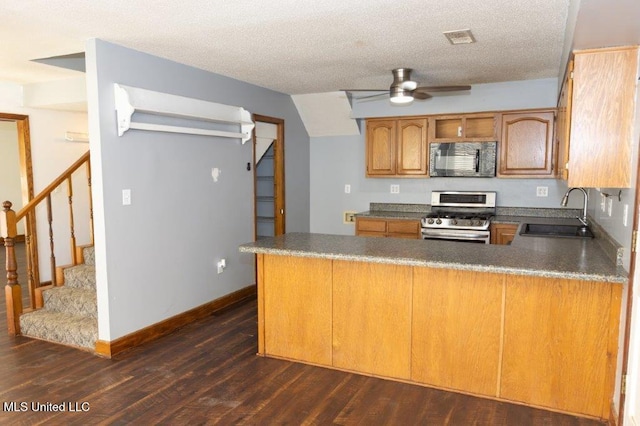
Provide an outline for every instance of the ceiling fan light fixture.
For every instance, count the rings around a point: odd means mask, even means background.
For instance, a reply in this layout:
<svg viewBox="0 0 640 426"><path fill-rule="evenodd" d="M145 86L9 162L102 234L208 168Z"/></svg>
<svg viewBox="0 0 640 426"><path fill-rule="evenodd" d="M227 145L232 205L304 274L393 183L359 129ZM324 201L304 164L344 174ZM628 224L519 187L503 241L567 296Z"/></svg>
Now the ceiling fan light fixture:
<svg viewBox="0 0 640 426"><path fill-rule="evenodd" d="M412 102L414 99L410 91L405 90L399 86L394 87L393 85L390 89L390 102L396 104L406 104Z"/></svg>

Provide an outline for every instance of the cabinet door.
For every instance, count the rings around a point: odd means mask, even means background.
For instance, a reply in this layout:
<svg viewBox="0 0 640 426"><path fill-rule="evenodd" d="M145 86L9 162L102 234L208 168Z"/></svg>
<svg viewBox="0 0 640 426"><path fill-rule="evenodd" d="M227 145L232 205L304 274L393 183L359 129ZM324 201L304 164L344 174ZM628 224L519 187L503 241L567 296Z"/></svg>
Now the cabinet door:
<svg viewBox="0 0 640 426"><path fill-rule="evenodd" d="M616 360L621 286L608 283L520 276L508 276L506 286L503 353L500 396L506 399L598 417L607 418L609 406L612 395Z"/></svg>
<svg viewBox="0 0 640 426"><path fill-rule="evenodd" d="M420 221L408 220L387 220L387 228L388 236L392 237L405 238L412 238L417 239L421 237L421 228Z"/></svg>
<svg viewBox="0 0 640 426"><path fill-rule="evenodd" d="M427 176L427 120L426 119L398 120L397 160L396 171L398 175L418 175Z"/></svg>
<svg viewBox="0 0 640 426"><path fill-rule="evenodd" d="M356 236L377 236L384 237L386 233L387 229L387 221L384 219L380 219L364 218L356 217Z"/></svg>
<svg viewBox="0 0 640 426"><path fill-rule="evenodd" d="M573 80L572 76L573 70L573 61L569 61L564 81L558 102L556 128L557 151L556 170L556 177L567 181L568 177L567 167L569 162L569 152L571 107Z"/></svg>
<svg viewBox="0 0 640 426"><path fill-rule="evenodd" d="M454 270L414 267L412 353L412 380L434 386L496 397L499 373L502 315L503 275Z"/></svg>
<svg viewBox="0 0 640 426"><path fill-rule="evenodd" d="M410 266L341 261L335 260L333 265L333 365L338 368L394 378L410 379L411 310L411 295L412 273Z"/></svg>
<svg viewBox="0 0 640 426"><path fill-rule="evenodd" d="M630 187L631 173L631 150L632 146L638 60L638 47L626 48L601 49L590 51L576 52L574 59L573 97L572 101L569 155L568 187L588 187L625 188Z"/></svg>
<svg viewBox="0 0 640 426"><path fill-rule="evenodd" d="M515 237L516 232L518 228L518 225L512 224L497 224L491 223L491 244L506 245L510 243Z"/></svg>
<svg viewBox="0 0 640 426"><path fill-rule="evenodd" d="M500 155L500 163L498 175L510 177L523 176L553 177L553 141L554 115L553 111L539 112L507 113L502 115L502 133Z"/></svg>
<svg viewBox="0 0 640 426"><path fill-rule="evenodd" d="M367 167L366 176L373 176L396 175L396 120L371 120L367 122L366 149Z"/></svg>
<svg viewBox="0 0 640 426"><path fill-rule="evenodd" d="M259 272L263 280L258 284L264 287L258 291L263 295L264 347L264 354L331 366L331 338L332 334L331 301L331 287L332 271L331 260L271 255L265 255L262 263L263 271Z"/></svg>

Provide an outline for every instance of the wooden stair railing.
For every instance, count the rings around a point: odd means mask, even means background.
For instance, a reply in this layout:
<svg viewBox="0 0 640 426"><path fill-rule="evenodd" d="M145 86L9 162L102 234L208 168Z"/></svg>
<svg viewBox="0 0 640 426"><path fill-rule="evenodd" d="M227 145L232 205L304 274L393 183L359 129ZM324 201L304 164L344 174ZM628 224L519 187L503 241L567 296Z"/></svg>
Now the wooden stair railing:
<svg viewBox="0 0 640 426"><path fill-rule="evenodd" d="M14 241L17 235L17 224L24 218L26 222L26 228L27 280L29 292L30 309L36 309L36 289L42 286L39 276L39 264L35 224L36 207L44 201L46 206L48 227L51 271L51 286L57 285L56 262L54 251L53 217L51 201L51 194L61 185L66 182L69 207L70 240L71 258L74 265L79 263L78 258L74 225L73 204L73 191L72 174L82 166L86 164L87 184L89 192L89 220L90 244L93 244L93 210L91 194L91 180L90 153L87 152L16 213L11 208L13 204L9 201L4 201L2 205L3 209L0 213L0 237L4 238L7 283L5 289L8 331L10 335L15 336L20 334L19 316L28 310L23 308L22 292L17 271L18 267L16 259Z"/></svg>

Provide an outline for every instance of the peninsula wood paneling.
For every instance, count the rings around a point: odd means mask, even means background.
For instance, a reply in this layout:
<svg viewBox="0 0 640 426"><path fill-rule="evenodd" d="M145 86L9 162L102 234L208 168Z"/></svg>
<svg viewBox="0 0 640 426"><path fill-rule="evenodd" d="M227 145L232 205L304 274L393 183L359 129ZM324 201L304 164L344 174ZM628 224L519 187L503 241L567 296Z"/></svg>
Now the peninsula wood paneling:
<svg viewBox="0 0 640 426"><path fill-rule="evenodd" d="M333 365L338 368L394 378L410 379L411 312L411 297L412 269L408 266L342 261L334 260L333 271Z"/></svg>
<svg viewBox="0 0 640 426"><path fill-rule="evenodd" d="M264 344L265 354L294 359L321 365L331 365L331 342L332 328L331 285L332 279L331 260L270 255L265 255L263 259L264 271L261 275L263 288L260 293L264 299Z"/></svg>
<svg viewBox="0 0 640 426"><path fill-rule="evenodd" d="M612 299L612 284L607 283L518 276L508 276L506 288L504 344L500 397L511 400L599 417L606 417L611 390L609 377L613 372L608 364L609 359L616 360L616 348L610 345L610 332L617 336L618 320L610 315Z"/></svg>
<svg viewBox="0 0 640 426"><path fill-rule="evenodd" d="M497 390L500 353L504 275L479 273L457 270L422 268L415 267L414 272L412 350L412 380L435 386L497 397Z"/></svg>

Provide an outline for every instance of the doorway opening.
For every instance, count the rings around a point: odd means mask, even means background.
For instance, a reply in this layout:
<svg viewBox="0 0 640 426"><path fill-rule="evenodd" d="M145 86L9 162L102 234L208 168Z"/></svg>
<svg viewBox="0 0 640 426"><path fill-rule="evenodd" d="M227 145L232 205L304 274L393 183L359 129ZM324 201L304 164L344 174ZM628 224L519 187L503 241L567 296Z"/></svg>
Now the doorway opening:
<svg viewBox="0 0 640 426"><path fill-rule="evenodd" d="M262 238L277 236L285 233L285 198L284 175L284 120L276 118L254 114L254 120L256 124L254 135L254 156L253 160L254 166L254 204L255 208L254 223L254 239L258 240Z"/></svg>

